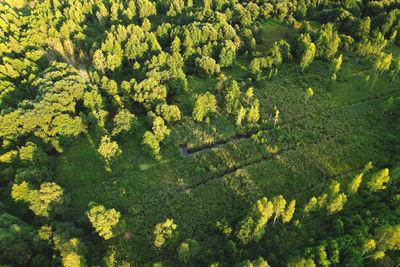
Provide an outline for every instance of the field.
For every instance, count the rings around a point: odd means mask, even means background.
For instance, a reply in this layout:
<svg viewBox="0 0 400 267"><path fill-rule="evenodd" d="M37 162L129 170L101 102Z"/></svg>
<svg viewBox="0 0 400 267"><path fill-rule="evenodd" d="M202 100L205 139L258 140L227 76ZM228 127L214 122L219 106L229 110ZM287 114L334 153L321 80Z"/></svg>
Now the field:
<svg viewBox="0 0 400 267"><path fill-rule="evenodd" d="M162 160L156 161L143 155L140 144L141 133L124 138L119 144L124 153L109 169L99 157L88 133L60 156L53 158L56 171L55 182L65 188L72 198L70 208L62 216L83 220L89 202L94 201L120 211L127 227L126 231L132 234L130 238L121 237L109 240L109 244L114 244L124 260L135 263L162 261L167 264L170 259L169 251L154 252L154 225L172 218L177 225L181 239L192 238L208 248L203 257L205 261L212 262L215 255L224 255L228 261L234 262L234 254L220 249L226 241L221 234L216 233L214 227L217 221L225 220L233 227L245 216L250 205L265 195L268 199L281 194L288 200L295 199L300 210L311 197L319 195L328 182L334 177L345 181L371 160L375 166L386 167L396 160L388 151L392 141L383 137L388 135L386 123L380 115L380 104L389 97L400 95L399 83L390 84L390 76L381 76L371 91L366 78L370 73L369 63L361 61L356 64L356 54L346 53L336 84L331 85L328 62L315 61L302 73L296 62L284 63L274 79L248 83L244 70L250 63L246 55L240 56L232 69L223 70L226 76L243 82L242 93L250 86L254 87L254 97L260 99L260 125L252 128L239 128L235 126L234 118L221 115L210 116L209 123L195 123L191 117L192 95L202 93L214 87L217 82L215 78L200 79L195 76L188 77L190 90L176 101L185 117L171 128L171 135L162 144ZM300 227L296 216L285 233L292 233L280 237L280 242L286 246L272 248L265 244L263 254L270 254L269 262L276 263L287 258L293 247L298 249L309 243L310 237L297 233L301 227L306 228L315 227L313 220L304 221ZM263 24L263 38L274 41L293 33L294 29L274 21ZM275 128L273 122L274 106L278 107L281 115ZM309 86L315 91L313 97L306 102L304 95ZM269 48L271 43L265 42L256 48L261 52ZM251 251L250 258L258 255L259 251ZM189 151L188 155L182 155L182 147ZM267 233L272 238L278 238L271 231ZM100 253L95 249L89 253Z"/></svg>

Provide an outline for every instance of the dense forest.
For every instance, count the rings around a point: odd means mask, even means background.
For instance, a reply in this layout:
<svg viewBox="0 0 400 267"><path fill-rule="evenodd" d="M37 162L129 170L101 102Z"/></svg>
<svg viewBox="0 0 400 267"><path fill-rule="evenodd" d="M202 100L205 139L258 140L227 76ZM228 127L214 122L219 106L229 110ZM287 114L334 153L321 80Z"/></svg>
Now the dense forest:
<svg viewBox="0 0 400 267"><path fill-rule="evenodd" d="M0 5L0 266L214 266L324 266L399 266L400 255L400 0L50 0L4 0Z"/></svg>

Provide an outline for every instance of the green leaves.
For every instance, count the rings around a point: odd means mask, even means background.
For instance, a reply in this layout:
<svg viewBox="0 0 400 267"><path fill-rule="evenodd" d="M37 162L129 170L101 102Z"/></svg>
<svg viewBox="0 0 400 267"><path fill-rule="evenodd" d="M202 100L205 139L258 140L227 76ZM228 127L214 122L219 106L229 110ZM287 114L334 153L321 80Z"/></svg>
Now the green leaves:
<svg viewBox="0 0 400 267"><path fill-rule="evenodd" d="M103 157L107 163L108 163L122 152L117 143L118 142L113 141L112 142L110 137L106 135L102 137L100 147L99 145L98 151Z"/></svg>
<svg viewBox="0 0 400 267"><path fill-rule="evenodd" d="M119 222L120 217L120 213L113 209L107 209L103 206L93 202L89 203L90 210L86 212L87 217L98 234L106 240L114 237L113 227L114 229Z"/></svg>
<svg viewBox="0 0 400 267"><path fill-rule="evenodd" d="M367 185L371 192L375 192L381 190L386 189L386 184L389 182L390 178L389 173L389 169L386 168L374 174L367 183Z"/></svg>
<svg viewBox="0 0 400 267"><path fill-rule="evenodd" d="M54 214L60 207L64 203L63 193L63 189L54 182L46 182L40 185L40 190L31 189L31 186L25 181L20 184L14 184L12 190L11 195L14 200L27 202L31 205L29 207L37 216L49 217L50 214Z"/></svg>
<svg viewBox="0 0 400 267"><path fill-rule="evenodd" d="M212 112L216 112L217 106L217 102L215 96L211 94L207 91L206 93L197 97L192 115L194 120L200 122L202 122L204 117L210 113Z"/></svg>
<svg viewBox="0 0 400 267"><path fill-rule="evenodd" d="M160 223L155 226L154 235L155 236L154 243L155 247L159 249L166 246L166 242L169 240L173 241L177 238L177 234L176 230L177 226L173 221L173 219L166 219L166 221L162 223ZM190 245L184 245L184 247L188 246ZM184 251L187 248L183 248Z"/></svg>
<svg viewBox="0 0 400 267"><path fill-rule="evenodd" d="M160 150L159 142L156 137L152 132L148 131L147 130L144 134L142 143L144 147L145 152L149 155L154 158L157 158L159 154Z"/></svg>

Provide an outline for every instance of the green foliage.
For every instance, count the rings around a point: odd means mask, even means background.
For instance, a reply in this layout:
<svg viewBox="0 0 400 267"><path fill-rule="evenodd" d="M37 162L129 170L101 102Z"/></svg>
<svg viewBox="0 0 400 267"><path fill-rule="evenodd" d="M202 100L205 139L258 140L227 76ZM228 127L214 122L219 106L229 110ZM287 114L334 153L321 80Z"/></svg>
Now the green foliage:
<svg viewBox="0 0 400 267"><path fill-rule="evenodd" d="M192 115L194 120L200 122L204 120L202 119L210 113L216 112L217 108L217 102L215 96L208 92L206 93L198 96L196 100Z"/></svg>
<svg viewBox="0 0 400 267"><path fill-rule="evenodd" d="M2 210L0 216L0 258L2 264L17 265L24 265L29 264L29 261L33 255L33 228L20 220L16 217Z"/></svg>
<svg viewBox="0 0 400 267"><path fill-rule="evenodd" d="M177 226L174 222L173 224L173 219L166 219L165 223L160 223L155 226L154 235L155 236L154 243L155 247L159 249L163 247L167 246L167 241L174 241L177 237L178 233L176 231ZM194 246L191 244L186 243L188 250L190 246ZM193 243L193 241L197 244L197 242L193 240L189 243Z"/></svg>
<svg viewBox="0 0 400 267"><path fill-rule="evenodd" d="M190 239L186 239L185 241L180 244L178 250L179 260L185 263L186 264L187 262L198 254L200 250L200 246L196 240Z"/></svg>
<svg viewBox="0 0 400 267"><path fill-rule="evenodd" d="M270 266L266 260L262 257L260 255L257 259L252 261L248 260L243 261L240 265L240 266L249 267L268 267Z"/></svg>
<svg viewBox="0 0 400 267"><path fill-rule="evenodd" d="M398 114L398 5L392 1L268 1L240 2L235 0L97 1L6 1L0 7L0 264L15 266L125 266L132 265L267 266L266 259L274 266L366 266L398 260L398 171L393 167L399 159L397 122ZM122 211L129 222L130 229L122 235L124 224L117 212L96 206L92 214L86 209L90 199ZM390 175L367 174L368 166L360 172L360 166L370 160L390 169ZM86 228L83 216L86 210L96 222L102 237L94 237ZM171 217L176 219L182 239L178 239L173 221L162 223L154 231L154 225ZM26 214L25 203L13 203L10 197L25 202L38 217ZM120 147L125 149L111 171L109 164L120 152ZM160 246L169 250L153 249L154 233ZM304 208L302 213L294 214L296 203ZM142 153L160 160L160 141L164 160L155 161ZM364 90L367 75L372 91ZM10 219L9 211L24 220ZM319 89L315 96L305 88ZM297 60L303 73L298 70L292 56ZM268 201L260 196L278 196ZM287 202L282 196L290 196L295 199ZM241 88L250 88L242 95Z"/></svg>
<svg viewBox="0 0 400 267"><path fill-rule="evenodd" d="M14 200L27 202L29 203L29 207L36 215L46 217L55 214L60 211L60 208L64 201L63 193L63 189L54 182L49 183L49 182L42 183L40 186L40 190L31 189L31 186L25 181L20 184L14 184L12 190L11 195Z"/></svg>
<svg viewBox="0 0 400 267"><path fill-rule="evenodd" d="M150 156L154 158L156 158L159 156L160 150L159 142L156 136L151 132L150 131L146 131L144 134L142 143L144 148L144 151Z"/></svg>
<svg viewBox="0 0 400 267"><path fill-rule="evenodd" d="M96 70L100 71L101 73L105 73L104 72L106 68L106 58L105 58L103 53L102 50L98 49L94 54L93 57L93 64Z"/></svg>
<svg viewBox="0 0 400 267"><path fill-rule="evenodd" d="M318 37L315 43L316 48L316 52L315 55L319 58L325 59L326 60L330 60L337 52L339 46L340 40L340 39L337 32L332 24L328 23L323 25L322 26L318 33Z"/></svg>
<svg viewBox="0 0 400 267"><path fill-rule="evenodd" d="M121 109L116 115L113 120L113 122L114 126L112 131L112 135L116 135L123 134L131 133L135 127L137 123L137 119L135 115L130 113L127 109Z"/></svg>
<svg viewBox="0 0 400 267"><path fill-rule="evenodd" d="M229 80L225 82L224 87L224 92L223 92L225 100L224 103L226 112L229 114L238 112L237 111L239 106L240 89L237 82L234 80Z"/></svg>
<svg viewBox="0 0 400 267"><path fill-rule="evenodd" d="M297 40L296 45L296 54L303 72L306 67L308 67L313 60L316 53L316 48L315 44L311 42L311 38L309 34L305 34L301 34Z"/></svg>
<svg viewBox="0 0 400 267"><path fill-rule="evenodd" d="M146 79L139 83L134 86L133 100L144 104L145 108L149 109L156 104L157 101L164 101L167 95L167 90L165 86L160 83L160 80L158 80L154 77L149 77L151 78ZM160 78L162 77L158 77L156 78Z"/></svg>
<svg viewBox="0 0 400 267"><path fill-rule="evenodd" d="M111 138L108 136L106 135L101 138L101 142L100 145L98 149L99 154L103 157L106 162L108 163L122 152L118 145L119 144L115 141L111 141Z"/></svg>
<svg viewBox="0 0 400 267"><path fill-rule="evenodd" d="M213 58L207 57L204 57L200 58L196 58L195 62L197 67L201 70L201 73L207 76L213 76L214 74L218 74L220 71L220 65L216 63L216 62Z"/></svg>
<svg viewBox="0 0 400 267"><path fill-rule="evenodd" d="M155 137L159 142L163 140L164 138L170 134L170 130L165 126L164 121L161 117L157 116L156 116L153 121L153 125L152 129Z"/></svg>
<svg viewBox="0 0 400 267"><path fill-rule="evenodd" d="M305 95L305 100L306 98L305 102L307 102L314 94L314 93L311 87L310 87L306 90Z"/></svg>
<svg viewBox="0 0 400 267"><path fill-rule="evenodd" d="M290 261L287 266L290 267L315 267L316 265L313 259L296 258L296 259Z"/></svg>
<svg viewBox="0 0 400 267"><path fill-rule="evenodd" d="M103 206L93 202L89 203L89 209L86 213L87 216L92 225L95 229L98 234L106 240L111 238L115 236L114 230L120 221L120 213L113 209L107 209Z"/></svg>
<svg viewBox="0 0 400 267"><path fill-rule="evenodd" d="M230 41L226 41L224 46L221 50L221 51L219 55L219 65L222 67L231 67L234 62L236 58L235 46L233 42L229 40Z"/></svg>
<svg viewBox="0 0 400 267"><path fill-rule="evenodd" d="M62 114L56 117L55 117L53 121L54 129L57 133L63 136L76 136L80 134L83 130L83 127L81 118L77 116L75 118L71 118L68 114Z"/></svg>
<svg viewBox="0 0 400 267"><path fill-rule="evenodd" d="M285 223L289 222L293 217L295 210L296 200L292 200L289 204L284 212L283 211L282 218L282 222Z"/></svg>
<svg viewBox="0 0 400 267"><path fill-rule="evenodd" d="M247 113L247 120L250 124L258 122L259 118L260 118L259 113L259 101L257 98L250 107Z"/></svg>
<svg viewBox="0 0 400 267"><path fill-rule="evenodd" d="M389 173L389 169L386 168L382 170L377 172L374 174L372 176L367 183L367 185L371 192L377 192L375 191L386 189L387 186L385 185L389 182L390 178Z"/></svg>
<svg viewBox="0 0 400 267"><path fill-rule="evenodd" d="M178 107L179 106L174 105L160 104L161 105L157 105L156 110L157 115L162 116L163 119L168 123L172 123L180 120L181 118L181 113Z"/></svg>

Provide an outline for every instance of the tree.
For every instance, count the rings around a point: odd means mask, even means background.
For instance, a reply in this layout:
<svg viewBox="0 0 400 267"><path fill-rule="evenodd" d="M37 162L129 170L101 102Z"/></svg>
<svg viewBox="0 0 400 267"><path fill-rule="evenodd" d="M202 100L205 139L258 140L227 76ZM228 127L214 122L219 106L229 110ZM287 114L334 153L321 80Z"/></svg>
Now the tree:
<svg viewBox="0 0 400 267"><path fill-rule="evenodd" d="M246 115L246 109L244 107L240 107L240 109L238 111L237 115L236 124L237 126L241 126L241 124Z"/></svg>
<svg viewBox="0 0 400 267"><path fill-rule="evenodd" d="M394 64L393 62L394 68L394 73L393 78L391 82L392 83L394 82L397 76L400 71L400 57L398 57L394 59Z"/></svg>
<svg viewBox="0 0 400 267"><path fill-rule="evenodd" d="M314 93L311 87L310 87L306 90L305 97L305 102L306 104L308 100L312 97Z"/></svg>
<svg viewBox="0 0 400 267"><path fill-rule="evenodd" d="M99 50L96 50L93 56L93 64L96 70L101 71L99 72L104 73L106 66L106 60L103 53L101 49L97 49Z"/></svg>
<svg viewBox="0 0 400 267"><path fill-rule="evenodd" d="M198 96L196 100L192 115L194 120L199 122L203 121L204 116L208 115L211 112L216 112L217 106L217 102L215 96L211 94L208 92L204 93L206 94L200 95Z"/></svg>
<svg viewBox="0 0 400 267"><path fill-rule="evenodd" d="M286 205L286 200L282 197L284 196L280 195L279 196L274 198L272 202L273 204L275 216L274 215L273 226L275 223L277 218L281 215L284 210Z"/></svg>
<svg viewBox="0 0 400 267"><path fill-rule="evenodd" d="M150 131L146 131L144 134L142 143L144 147L145 152L150 156L156 158L158 157L160 150L159 142L155 135L151 132Z"/></svg>
<svg viewBox="0 0 400 267"><path fill-rule="evenodd" d="M316 265L313 259L295 258L288 263L287 267L316 267Z"/></svg>
<svg viewBox="0 0 400 267"><path fill-rule="evenodd" d="M247 114L247 121L250 123L254 123L258 122L259 118L259 103L258 99L256 99L251 106Z"/></svg>
<svg viewBox="0 0 400 267"><path fill-rule="evenodd" d="M102 137L100 147L99 145L98 152L100 153L107 163L109 163L110 162L112 158L114 158L120 154L122 152L121 149L119 149L118 143L114 141L111 141L111 138L107 135L106 135Z"/></svg>
<svg viewBox="0 0 400 267"><path fill-rule="evenodd" d="M333 59L332 63L331 72L333 72L335 75L340 70L342 62L342 54L338 57L339 58Z"/></svg>
<svg viewBox="0 0 400 267"><path fill-rule="evenodd" d="M234 43L232 41L228 40L229 41L225 41L225 44L221 51L219 55L219 63L221 67L231 67L234 62L236 58L235 47Z"/></svg>
<svg viewBox="0 0 400 267"><path fill-rule="evenodd" d="M275 129L276 125L279 121L279 116L280 112L277 107L278 106L274 106L275 113L274 117L273 121L274 119L274 127Z"/></svg>
<svg viewBox="0 0 400 267"><path fill-rule="evenodd" d="M377 249L384 252L388 250L400 250L400 225L390 226L392 225L385 225L387 226L382 226L376 229L375 234L375 240L377 240Z"/></svg>
<svg viewBox="0 0 400 267"><path fill-rule="evenodd" d="M261 239L265 232L265 227L269 219L276 211L272 202L270 201L265 197L263 197L263 198L257 201L252 207L250 212L250 216L253 218L254 222L254 227L252 235L252 239L253 239L257 242Z"/></svg>
<svg viewBox="0 0 400 267"><path fill-rule="evenodd" d="M286 209L282 215L282 222L285 223L289 222L292 218L295 210L296 200L292 200L289 204Z"/></svg>
<svg viewBox="0 0 400 267"><path fill-rule="evenodd" d="M166 135L167 137L170 133L170 130L165 126L164 121L161 117L157 116L156 116L153 121L153 125L152 129L155 137L159 142L163 140Z"/></svg>
<svg viewBox="0 0 400 267"><path fill-rule="evenodd" d="M180 50L181 42L178 36L175 36L174 40L172 41L170 49L171 53L180 53Z"/></svg>
<svg viewBox="0 0 400 267"><path fill-rule="evenodd" d="M315 54L315 45L316 44L312 43L310 35L308 33L306 34L301 34L297 40L296 43L296 54L300 64L302 71L313 61Z"/></svg>
<svg viewBox="0 0 400 267"><path fill-rule="evenodd" d="M361 256L362 257L365 253L375 249L376 248L376 244L375 240L371 239L369 239L365 241L363 246L363 250Z"/></svg>
<svg viewBox="0 0 400 267"><path fill-rule="evenodd" d="M136 2L139 10L139 17L142 18L148 17L156 14L156 3L148 0L139 0Z"/></svg>
<svg viewBox="0 0 400 267"><path fill-rule="evenodd" d="M247 216L246 218L241 221L240 222L238 226L238 230L236 231L236 235L239 240L245 245L249 243L253 238L253 230L255 223L252 217L251 216Z"/></svg>
<svg viewBox="0 0 400 267"><path fill-rule="evenodd" d="M336 30L334 30L334 26L332 24L328 23L329 24L324 24L319 31L318 34L319 35L315 44L316 48L316 56L323 59L328 60L330 60L336 53L338 49L340 41L340 39Z"/></svg>
<svg viewBox="0 0 400 267"><path fill-rule="evenodd" d="M135 115L130 113L129 111L125 109L121 109L114 118L113 121L114 126L112 131L112 135L114 136L123 133L125 134L130 132L134 127L137 121Z"/></svg>
<svg viewBox="0 0 400 267"><path fill-rule="evenodd" d="M25 181L20 184L13 184L11 195L14 200L19 201L21 200L30 204L29 207L36 215L45 217L49 217L57 212L64 201L63 193L63 189L54 182L46 182L40 185L40 190L31 189L31 185Z"/></svg>
<svg viewBox="0 0 400 267"><path fill-rule="evenodd" d="M274 44L270 51L270 55L273 60L275 66L277 66L281 64L282 62L282 58L280 50L280 46L279 46L278 42L274 42Z"/></svg>
<svg viewBox="0 0 400 267"><path fill-rule="evenodd" d="M379 190L387 189L386 188L386 186L390 179L389 173L389 169L387 168L384 169L373 174L369 181L368 180L367 185L370 190L370 192L376 192Z"/></svg>
<svg viewBox="0 0 400 267"><path fill-rule="evenodd" d="M1 264L7 264L9 266L28 266L35 252L34 249L34 228L20 220L19 218L6 212L0 208L0 260Z"/></svg>
<svg viewBox="0 0 400 267"><path fill-rule="evenodd" d="M289 43L282 39L279 42L279 47L282 58L284 61L292 58L291 51Z"/></svg>
<svg viewBox="0 0 400 267"><path fill-rule="evenodd" d="M53 128L56 133L62 136L78 136L83 130L84 129L81 117L77 116L74 118L67 114L61 114L54 118L52 122L54 128Z"/></svg>
<svg viewBox="0 0 400 267"><path fill-rule="evenodd" d="M337 194L333 196L332 196L331 200L327 203L326 207L328 211L328 214L332 214L335 212L342 210L343 208L344 203L347 201L347 197L345 194L341 193L342 194Z"/></svg>
<svg viewBox="0 0 400 267"><path fill-rule="evenodd" d="M240 262L240 266L247 267L268 267L270 266L266 260L260 256L255 260L251 261L250 260L246 260L241 263Z"/></svg>
<svg viewBox="0 0 400 267"><path fill-rule="evenodd" d="M300 65L301 69L302 67L302 72L303 72L305 68L309 66L313 60L315 55L315 45L312 43L308 43L310 44L307 44L306 48L301 56Z"/></svg>
<svg viewBox="0 0 400 267"><path fill-rule="evenodd" d="M363 178L364 173L362 173L355 176L355 177L349 185L348 188L349 186L348 196L350 196L352 194L356 193L362 181L362 176Z"/></svg>
<svg viewBox="0 0 400 267"><path fill-rule="evenodd" d="M224 90L225 106L225 110L226 110L228 114L233 113L237 111L239 105L240 89L236 81L234 80L229 80L225 82Z"/></svg>
<svg viewBox="0 0 400 267"><path fill-rule="evenodd" d="M113 231L119 222L120 217L120 213L113 209L107 209L103 206L93 202L92 201L89 205L90 210L87 211L86 214L93 227L94 227L97 233L106 240L107 240L115 236Z"/></svg>
<svg viewBox="0 0 400 267"><path fill-rule="evenodd" d="M372 72L373 82L371 86L370 91L371 91L374 86L378 76L383 74L383 72L389 70L392 60L392 54L387 54L382 52L380 53L379 53L375 60L374 65Z"/></svg>
<svg viewBox="0 0 400 267"><path fill-rule="evenodd" d="M154 243L155 247L159 249L167 245L167 243L166 243L168 240L173 241L178 237L177 234L176 230L177 226L173 221L173 219L166 219L166 221L162 223L157 224L155 227L154 234L155 238Z"/></svg>
<svg viewBox="0 0 400 267"><path fill-rule="evenodd" d="M178 107L179 106L173 105L161 104L156 106L156 114L160 116L168 123L170 123L178 121L181 119L181 113Z"/></svg>
<svg viewBox="0 0 400 267"><path fill-rule="evenodd" d="M190 259L194 257L198 254L200 250L200 246L196 240L190 239L186 239L185 241L181 243L178 249L179 260L184 262L186 264Z"/></svg>
<svg viewBox="0 0 400 267"><path fill-rule="evenodd" d="M144 107L149 110L152 107L161 102L165 102L167 95L167 90L166 86L160 83L161 77L150 77L145 79L141 82L135 85L134 87L133 100L140 103L143 103Z"/></svg>
<svg viewBox="0 0 400 267"><path fill-rule="evenodd" d="M247 89L245 96L246 94L247 101L249 101L253 98L254 94L253 90L254 91L253 87L249 87L248 90Z"/></svg>
<svg viewBox="0 0 400 267"><path fill-rule="evenodd" d="M196 58L195 63L197 67L198 67L202 74L204 74L207 76L213 76L214 74L218 74L220 71L220 65L216 63L216 62L213 58L207 57L203 57L201 58Z"/></svg>

